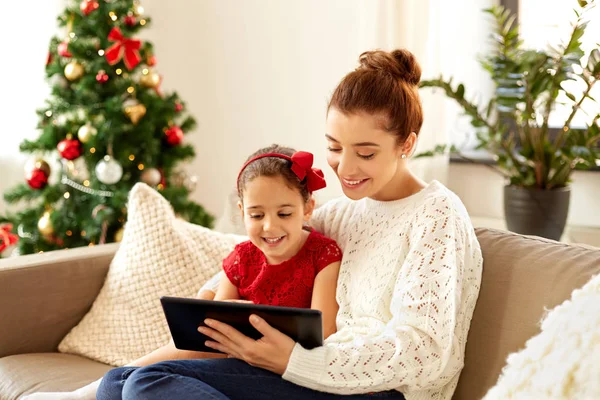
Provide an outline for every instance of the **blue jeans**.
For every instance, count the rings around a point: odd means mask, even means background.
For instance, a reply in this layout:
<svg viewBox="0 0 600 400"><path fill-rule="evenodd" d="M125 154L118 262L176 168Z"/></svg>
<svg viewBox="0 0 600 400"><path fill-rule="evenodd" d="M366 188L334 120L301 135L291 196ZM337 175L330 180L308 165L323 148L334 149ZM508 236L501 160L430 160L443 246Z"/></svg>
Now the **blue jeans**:
<svg viewBox="0 0 600 400"><path fill-rule="evenodd" d="M111 370L104 376L97 393L97 400L143 399L148 400L180 399L241 400L281 399L290 400L304 399L319 400L349 399L347 400L387 399L404 400L404 396L398 391L389 391L371 394L343 396L316 391L296 385L283 379L278 375L259 368L253 367L242 361L234 359L196 359L189 360L165 361L145 367L122 367Z"/></svg>

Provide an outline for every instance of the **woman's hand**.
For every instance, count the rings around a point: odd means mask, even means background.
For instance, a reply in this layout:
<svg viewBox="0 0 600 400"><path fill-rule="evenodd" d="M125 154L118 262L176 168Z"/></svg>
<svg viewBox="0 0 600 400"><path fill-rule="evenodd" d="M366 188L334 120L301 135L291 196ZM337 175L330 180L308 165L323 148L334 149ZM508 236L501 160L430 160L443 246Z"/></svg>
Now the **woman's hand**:
<svg viewBox="0 0 600 400"><path fill-rule="evenodd" d="M272 327L265 320L253 314L249 319L253 327L263 335L261 339L255 340L244 335L230 326L221 322L209 319L205 320L207 327L200 326L197 330L215 341L206 341L206 346L223 352L234 358L242 360L253 366L265 369L280 375L285 372L293 349L295 344L294 340Z"/></svg>

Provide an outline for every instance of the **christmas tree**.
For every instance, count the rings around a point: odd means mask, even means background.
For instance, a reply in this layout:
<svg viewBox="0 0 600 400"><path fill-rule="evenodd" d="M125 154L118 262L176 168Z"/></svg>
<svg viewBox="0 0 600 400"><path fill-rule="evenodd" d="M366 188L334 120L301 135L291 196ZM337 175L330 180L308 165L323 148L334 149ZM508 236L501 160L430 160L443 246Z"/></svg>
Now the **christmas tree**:
<svg viewBox="0 0 600 400"><path fill-rule="evenodd" d="M5 193L4 197L8 204L22 204L19 211L0 218L0 255L7 246L17 243L17 254L23 254L119 241L126 221L126 204L128 193L134 184L141 181L157 188L181 217L193 223L210 226L213 219L202 207L188 199L194 184L193 180L175 167L181 162L194 156L193 147L182 144L183 135L195 127L195 119L186 115L185 106L176 93L168 94L161 91L161 78L154 69L156 62L152 44L135 38L140 30L149 27L150 21L138 0L84 0L70 4L57 19L65 34L51 39L46 64L46 73L53 90L44 107L38 111L40 136L35 140L23 140L20 151L34 155L26 165L24 182ZM51 165L58 165L58 179L49 180Z"/></svg>

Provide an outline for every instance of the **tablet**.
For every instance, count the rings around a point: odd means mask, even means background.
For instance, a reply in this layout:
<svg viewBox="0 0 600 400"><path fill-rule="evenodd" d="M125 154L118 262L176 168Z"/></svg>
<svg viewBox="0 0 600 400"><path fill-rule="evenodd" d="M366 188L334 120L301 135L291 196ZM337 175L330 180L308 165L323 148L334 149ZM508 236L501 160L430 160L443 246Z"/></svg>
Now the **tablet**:
<svg viewBox="0 0 600 400"><path fill-rule="evenodd" d="M205 342L212 339L198 332L197 328L204 325L204 320L208 318L227 323L245 335L257 340L263 336L248 322L250 315L255 314L261 317L273 327L287 335L307 349L314 348L323 345L323 336L321 312L317 310L241 303L162 296L160 299L173 340L177 349L220 353L219 351L205 346Z"/></svg>

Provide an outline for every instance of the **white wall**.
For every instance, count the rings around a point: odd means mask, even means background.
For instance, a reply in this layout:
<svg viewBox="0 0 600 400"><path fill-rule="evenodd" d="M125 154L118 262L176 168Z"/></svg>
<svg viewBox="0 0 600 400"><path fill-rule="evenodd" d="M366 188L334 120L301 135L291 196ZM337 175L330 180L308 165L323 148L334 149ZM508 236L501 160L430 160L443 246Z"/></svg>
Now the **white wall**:
<svg viewBox="0 0 600 400"><path fill-rule="evenodd" d="M232 190L238 170L246 157L260 146L279 143L315 152L315 163L324 170L331 185L319 194L325 199L342 193L326 165L323 135L327 99L340 78L354 67L359 53L357 31L359 12L356 1L340 0L319 1L313 0L286 0L239 1L235 0L170 1L168 7L163 0L145 0L144 7L153 18L153 28L145 31L145 37L154 43L158 61L157 70L164 75L163 88L176 90L186 102L199 123L198 129L186 139L196 147L197 157L188 170L200 179L194 197L216 215L221 213L228 193Z"/></svg>
<svg viewBox="0 0 600 400"><path fill-rule="evenodd" d="M356 66L358 55L367 49L404 46L415 52L423 65L424 78L438 77L441 71L466 83L469 95L490 91L491 87L476 61L476 54L482 51L487 40L487 23L481 10L497 0L485 0L475 5L466 0L457 1L451 5L440 0L285 0L240 1L236 0L171 1L145 0L144 5L154 24L144 35L155 44L158 61L157 70L164 75L163 88L177 90L188 103L190 110L199 122L199 128L187 139L196 146L198 156L189 170L199 177L199 188L193 197L217 215L221 213L243 159L260 146L276 142L315 152L317 165L323 169L331 185L319 194L321 201L342 194L339 186L326 165L323 135L327 100L339 80ZM459 108L444 98L426 93L423 99L427 118L422 133L422 141L433 138L441 144L449 135L469 125L457 118ZM445 179L446 164L431 166L440 160L427 160L428 178ZM463 18L470 23L457 24Z"/></svg>
<svg viewBox="0 0 600 400"><path fill-rule="evenodd" d="M57 30L56 18L63 8L66 0L39 0L32 3L16 1L3 2L2 7L3 20L0 26L0 35L2 39L2 52L0 66L0 120L2 124L0 128L0 213L4 212L6 207L2 195L6 189L24 181L23 165L27 157L19 153L19 143L26 138L32 139L39 135L35 128L38 121L35 110L42 106L50 91L45 81L45 64L48 46L51 37Z"/></svg>

